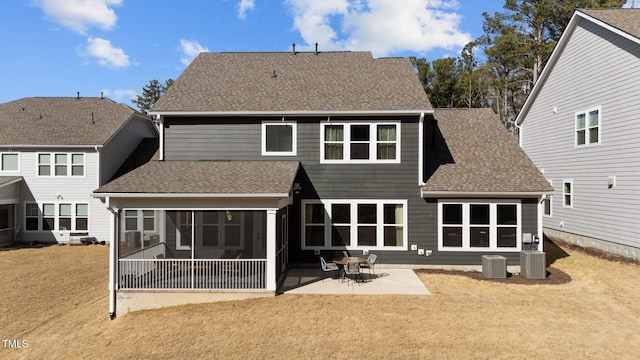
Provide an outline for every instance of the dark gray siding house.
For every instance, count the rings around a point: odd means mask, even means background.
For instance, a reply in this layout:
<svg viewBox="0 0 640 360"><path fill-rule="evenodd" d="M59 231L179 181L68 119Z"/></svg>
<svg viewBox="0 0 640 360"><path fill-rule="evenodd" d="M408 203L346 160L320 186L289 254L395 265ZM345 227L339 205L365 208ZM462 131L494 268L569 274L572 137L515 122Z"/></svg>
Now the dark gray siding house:
<svg viewBox="0 0 640 360"><path fill-rule="evenodd" d="M114 305L157 300L159 289L212 289L260 296L274 293L279 278L289 266L319 263L318 254L331 259L337 251L353 254L376 253L380 264L414 266L479 265L483 254L502 254L513 260L518 258L524 234L540 235L541 199L550 186L489 109L433 110L408 58L373 58L369 52L305 53L204 53L199 55L151 110L161 125L159 158L96 190L94 196L104 199L113 209L114 238L111 263ZM177 281L174 277L151 281L141 278L158 266L187 269ZM142 227L128 226L128 213L133 223L139 214L145 221ZM232 283L225 282L232 267Z"/></svg>

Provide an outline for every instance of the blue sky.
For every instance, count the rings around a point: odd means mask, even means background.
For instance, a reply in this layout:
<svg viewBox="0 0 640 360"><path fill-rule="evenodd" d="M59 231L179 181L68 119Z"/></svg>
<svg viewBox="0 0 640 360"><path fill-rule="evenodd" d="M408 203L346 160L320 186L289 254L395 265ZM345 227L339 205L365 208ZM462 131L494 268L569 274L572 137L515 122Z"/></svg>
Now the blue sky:
<svg viewBox="0 0 640 360"><path fill-rule="evenodd" d="M430 60L457 55L464 44L482 34L482 11L492 13L502 9L505 0L229 0L5 0L0 3L0 47L2 51L0 74L0 103L30 96L75 96L78 90L82 96L100 96L101 92L112 99L131 105L130 99L152 79L164 80L178 77L196 54L202 51L220 52L239 51L291 51L291 43L296 43L296 51L311 50L315 42L319 42L319 50L369 50L376 56L419 56Z"/></svg>

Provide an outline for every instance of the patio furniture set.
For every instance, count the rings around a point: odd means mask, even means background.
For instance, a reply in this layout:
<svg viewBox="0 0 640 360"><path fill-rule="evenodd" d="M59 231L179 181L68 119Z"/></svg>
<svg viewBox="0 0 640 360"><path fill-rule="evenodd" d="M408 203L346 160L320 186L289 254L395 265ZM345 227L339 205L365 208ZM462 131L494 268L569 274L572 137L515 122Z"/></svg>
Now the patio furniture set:
<svg viewBox="0 0 640 360"><path fill-rule="evenodd" d="M321 255L320 258L321 268L323 272L323 278L325 273L331 272L335 271L335 279L341 279L342 282L352 280L356 282L365 282L361 269L369 269L369 275L368 279L371 280L373 275L375 275L375 270L374 268L377 257L375 254L370 254L366 259L361 257L349 256L347 252L345 251L341 253L336 253L336 255L332 261L328 263Z"/></svg>

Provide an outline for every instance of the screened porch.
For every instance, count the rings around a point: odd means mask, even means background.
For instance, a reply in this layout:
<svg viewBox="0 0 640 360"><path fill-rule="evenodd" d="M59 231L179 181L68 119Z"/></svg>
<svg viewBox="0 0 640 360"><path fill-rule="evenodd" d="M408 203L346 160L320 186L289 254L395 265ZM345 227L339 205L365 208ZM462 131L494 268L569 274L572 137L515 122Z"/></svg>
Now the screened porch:
<svg viewBox="0 0 640 360"><path fill-rule="evenodd" d="M267 211L253 210L178 210L122 209L120 213L118 251L119 288L132 290L149 289L201 289L224 290L258 290L266 288L267 246Z"/></svg>

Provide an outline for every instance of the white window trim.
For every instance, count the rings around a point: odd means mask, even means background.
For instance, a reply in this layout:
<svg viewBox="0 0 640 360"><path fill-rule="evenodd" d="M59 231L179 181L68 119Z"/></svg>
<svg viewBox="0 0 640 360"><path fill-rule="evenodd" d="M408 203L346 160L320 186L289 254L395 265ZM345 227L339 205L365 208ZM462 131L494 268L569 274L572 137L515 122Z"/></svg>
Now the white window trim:
<svg viewBox="0 0 640 360"><path fill-rule="evenodd" d="M24 203L23 227L25 232L33 233L38 232L51 232L53 231L67 233L77 231L89 232L91 227L91 217L90 204L87 202L78 201L78 202L59 201L57 202L42 202L44 203L28 202ZM38 230L27 230L26 222L27 218L26 211L27 204L35 204L38 208ZM64 230L60 229L60 204L69 204L71 207L71 229L66 229ZM54 205L54 225L52 230L43 230L43 221L44 217L43 208L43 204L50 204ZM76 211L76 205L81 204L87 205L87 216L78 217ZM76 227L76 218L87 218L87 229L77 230Z"/></svg>
<svg viewBox="0 0 640 360"><path fill-rule="evenodd" d="M35 173L36 177L52 177L63 178L67 177L80 178L85 178L87 175L87 153L83 152L37 152L36 155L36 166ZM63 154L67 156L66 166L67 168L66 175L55 175L55 169L56 165L55 160L55 155L61 155ZM83 175L72 175L73 166L79 164L73 164L72 161L73 155L83 155L83 161L82 165L83 169ZM39 167L42 165L48 165L50 174L48 175L40 175ZM49 164L40 163L40 155L49 155Z"/></svg>
<svg viewBox="0 0 640 360"><path fill-rule="evenodd" d="M543 202L543 216L548 218L552 218L553 216L553 195L547 195L544 201L548 201L549 203L549 214L546 214L545 211L544 206L545 206ZM553 187L553 180L548 180L549 184Z"/></svg>
<svg viewBox="0 0 640 360"><path fill-rule="evenodd" d="M401 121L369 122L354 121L350 122L336 122L330 121L321 123L320 132L320 163L325 164L362 164L379 163L383 164L388 163L401 163ZM370 147L369 150L369 159L350 160L350 125L370 125L369 140ZM392 125L396 126L396 159L377 159L377 125ZM330 125L343 125L343 160L331 159L325 159L325 126Z"/></svg>
<svg viewBox="0 0 640 360"><path fill-rule="evenodd" d="M20 172L21 164L21 157L19 152L15 152L9 151L7 152L0 152L0 173L18 173ZM17 169L15 170L4 170L4 162L3 164L4 155L17 155L18 159L17 160Z"/></svg>
<svg viewBox="0 0 640 360"><path fill-rule="evenodd" d="M261 135L261 148L263 156L297 156L297 122L293 121L263 121L261 127L262 134ZM288 152L281 152L267 151L266 146L266 130L267 126L292 126L292 151Z"/></svg>
<svg viewBox="0 0 640 360"><path fill-rule="evenodd" d="M575 112L574 119L574 147L579 148L601 145L602 127L602 114L601 105L598 106ZM598 110L598 137L597 142L593 143L588 142L589 138L589 134L588 132L589 128L588 119L588 114L594 110ZM577 117L581 114L585 114L585 144L578 144L578 138Z"/></svg>
<svg viewBox="0 0 640 360"><path fill-rule="evenodd" d="M521 239L522 241L522 208L520 200L460 200L456 201L438 201L438 250L450 252L485 252L489 251L506 252L519 252L522 248ZM469 207L473 204L485 204L490 206L490 219L489 224L491 236L489 240L490 246L486 248L470 247L470 231L471 225L469 219ZM447 247L443 246L443 215L442 207L447 204L461 204L463 208L462 212L463 222L461 226L462 232L463 243L461 247ZM516 228L516 247L512 248L497 247L497 205L516 205L516 214L518 221Z"/></svg>
<svg viewBox="0 0 640 360"><path fill-rule="evenodd" d="M375 250L404 251L408 250L408 213L407 200L393 199L362 199L358 200L350 199L328 199L324 200L302 200L301 205L301 250L308 250L314 249L337 250ZM376 246L358 246L353 244L357 242L357 231L358 227L357 216L357 204L375 204L377 207L376 238ZM305 204L323 204L325 209L324 230L325 237L323 246L306 246L305 231ZM340 223L335 225L345 226L350 225L350 238L353 245L343 246L331 246L331 204L350 204L351 220L350 224L346 224ZM403 230L403 246L384 246L384 206L389 204L401 204L403 207L402 232Z"/></svg>
<svg viewBox="0 0 640 360"><path fill-rule="evenodd" d="M574 187L573 180L564 180L563 179L561 193L562 191L562 203L564 208L573 208L574 204L574 195L575 191ZM565 192L565 184L569 182L571 191L567 194ZM569 195L571 200L570 201L570 205L566 205L565 198L566 195Z"/></svg>

